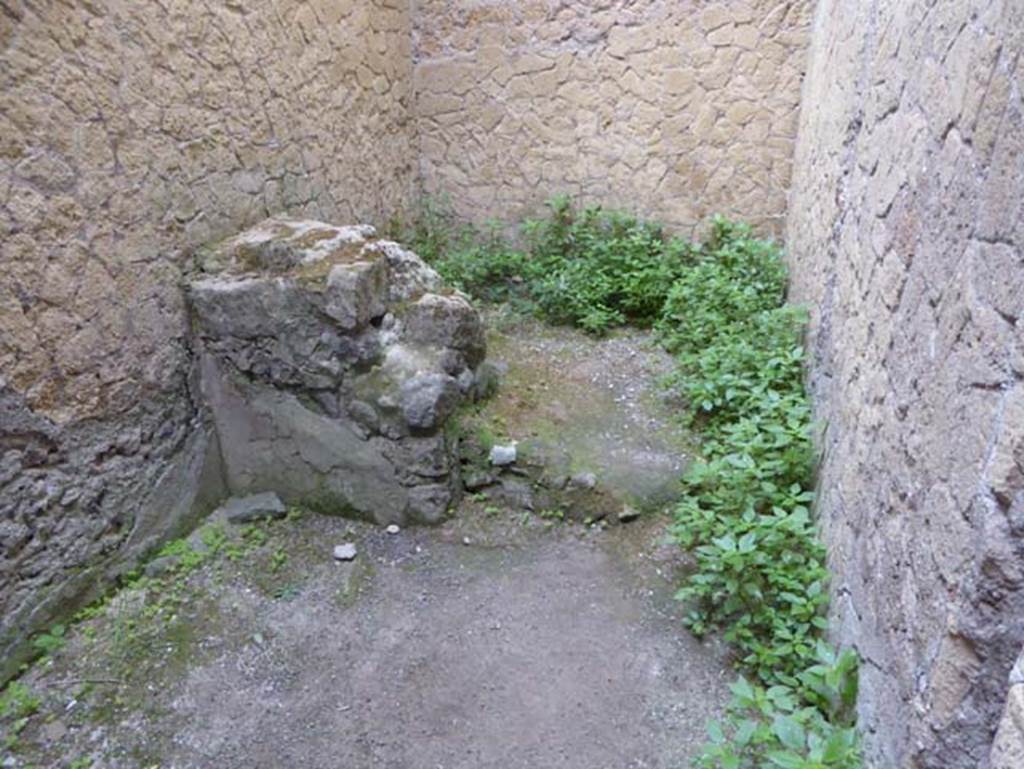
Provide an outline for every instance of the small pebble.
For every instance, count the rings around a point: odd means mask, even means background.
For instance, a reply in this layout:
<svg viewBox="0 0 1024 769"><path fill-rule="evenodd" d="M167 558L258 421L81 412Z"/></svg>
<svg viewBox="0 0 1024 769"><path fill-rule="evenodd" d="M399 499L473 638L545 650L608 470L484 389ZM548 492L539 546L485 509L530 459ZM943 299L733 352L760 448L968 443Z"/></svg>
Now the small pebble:
<svg viewBox="0 0 1024 769"><path fill-rule="evenodd" d="M623 523L632 521L640 517L640 512L629 506L625 506L618 515L618 520Z"/></svg>
<svg viewBox="0 0 1024 769"><path fill-rule="evenodd" d="M401 528L396 524L391 524L386 527L386 533L393 535L398 534Z"/></svg>
<svg viewBox="0 0 1024 769"><path fill-rule="evenodd" d="M517 458L517 450L514 444L508 445L497 445L492 447L489 457L491 464L495 466L505 466L513 464Z"/></svg>
<svg viewBox="0 0 1024 769"><path fill-rule="evenodd" d="M467 546L471 544L471 540L468 536L464 536L462 540L462 543Z"/></svg>
<svg viewBox="0 0 1024 769"><path fill-rule="evenodd" d="M345 543L340 545L334 546L333 555L336 560L343 561L351 561L355 559L357 555L357 549L354 543Z"/></svg>

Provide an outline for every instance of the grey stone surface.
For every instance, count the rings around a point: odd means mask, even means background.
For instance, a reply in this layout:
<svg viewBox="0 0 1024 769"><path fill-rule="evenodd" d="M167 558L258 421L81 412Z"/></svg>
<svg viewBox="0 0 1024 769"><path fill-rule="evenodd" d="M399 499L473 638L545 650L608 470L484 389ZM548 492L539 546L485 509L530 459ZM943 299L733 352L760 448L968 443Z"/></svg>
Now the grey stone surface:
<svg viewBox="0 0 1024 769"><path fill-rule="evenodd" d="M496 445L491 448L489 456L489 460L492 465L498 467L511 465L516 462L517 456L517 447L513 444L507 445Z"/></svg>
<svg viewBox="0 0 1024 769"><path fill-rule="evenodd" d="M639 518L641 514L640 511L633 507L627 505L618 513L617 518L618 521L624 523L631 522Z"/></svg>
<svg viewBox="0 0 1024 769"><path fill-rule="evenodd" d="M569 480L569 487L577 489L594 489L597 485L597 479L595 474L590 472L574 474Z"/></svg>
<svg viewBox="0 0 1024 769"><path fill-rule="evenodd" d="M367 518L381 523L438 522L456 497L458 466L442 426L464 397L456 381L463 374L473 377L485 351L480 320L465 298L457 294L435 295L439 277L412 253L376 237L371 227L336 227L316 221L268 220L204 253L203 272L191 282L188 292L194 320L202 392L220 437L228 487L236 494L275 490L287 501L306 504L322 511Z"/></svg>
<svg viewBox="0 0 1024 769"><path fill-rule="evenodd" d="M811 308L810 380L822 426L819 508L833 572L834 635L863 654L859 710L869 768L984 769L1006 699L1008 674L1024 643L1024 199L1024 112L1022 108L1024 4L1015 1L915 3L887 0L854 3L826 0L818 3L802 109L788 232L793 299Z"/></svg>
<svg viewBox="0 0 1024 769"><path fill-rule="evenodd" d="M270 492L266 492L243 497L233 497L223 504L213 513L213 517L222 516L227 522L235 524L242 524L271 519L280 519L286 516L287 511L285 506L277 494Z"/></svg>
<svg viewBox="0 0 1024 769"><path fill-rule="evenodd" d="M477 492L495 483L497 476L493 473L474 468L463 469L462 477L464 488L470 492Z"/></svg>
<svg viewBox="0 0 1024 769"><path fill-rule="evenodd" d="M402 315L407 337L411 342L441 348L449 348L462 353L470 366L475 368L482 362L486 354L486 345L483 328L478 314L464 297L456 295L425 294L405 309Z"/></svg>
<svg viewBox="0 0 1024 769"><path fill-rule="evenodd" d="M990 758L991 769L1018 769L1024 766L1024 651L1022 651L1009 677L1009 689L1002 715L993 743Z"/></svg>
<svg viewBox="0 0 1024 769"><path fill-rule="evenodd" d="M460 401L460 390L455 379L447 374L433 373L416 376L401 385L401 409L406 422L410 427L420 430L432 430L443 424Z"/></svg>
<svg viewBox="0 0 1024 769"><path fill-rule="evenodd" d="M533 511L536 507L534 491L532 485L528 480L513 478L504 478L494 490L490 493L492 497L513 509Z"/></svg>
<svg viewBox="0 0 1024 769"><path fill-rule="evenodd" d="M474 400L485 400L495 395L500 385L501 371L498 366L488 361L484 361L477 367L476 374L471 385Z"/></svg>
<svg viewBox="0 0 1024 769"><path fill-rule="evenodd" d="M6 473L0 496L0 680L5 680L32 651L23 643L31 633L66 618L69 613L108 587L120 574L131 569L160 542L180 534L216 504L224 490L213 427L193 404L196 396L184 384L174 398L162 398L119 419L59 424L31 411L23 397L5 386L0 379L0 472Z"/></svg>
<svg viewBox="0 0 1024 769"><path fill-rule="evenodd" d="M406 515L413 520L425 523L437 523L444 517L447 511L457 499L449 483L414 486L409 490Z"/></svg>

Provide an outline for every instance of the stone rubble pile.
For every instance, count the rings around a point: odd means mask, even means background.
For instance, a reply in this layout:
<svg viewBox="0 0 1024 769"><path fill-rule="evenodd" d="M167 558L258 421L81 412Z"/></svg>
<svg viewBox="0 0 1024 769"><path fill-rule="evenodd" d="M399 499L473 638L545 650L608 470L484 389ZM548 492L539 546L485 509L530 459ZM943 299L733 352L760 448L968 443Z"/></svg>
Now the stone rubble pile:
<svg viewBox="0 0 1024 769"><path fill-rule="evenodd" d="M439 276L415 254L390 241L379 239L370 226L337 227L319 222L273 218L198 256L199 272L188 287L202 392L216 427L228 490L235 495L274 490L286 501L383 523L435 522L442 518L461 490L455 447L443 430L447 419L462 402L482 396L494 377L484 364L486 345L481 318L463 295L442 287Z"/></svg>

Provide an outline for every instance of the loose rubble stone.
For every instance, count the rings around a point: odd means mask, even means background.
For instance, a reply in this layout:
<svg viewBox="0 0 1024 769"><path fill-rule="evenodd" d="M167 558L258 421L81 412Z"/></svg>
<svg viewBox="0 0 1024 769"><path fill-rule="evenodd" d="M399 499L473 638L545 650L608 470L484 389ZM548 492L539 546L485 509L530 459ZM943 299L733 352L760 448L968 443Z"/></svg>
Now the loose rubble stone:
<svg viewBox="0 0 1024 769"><path fill-rule="evenodd" d="M176 556L161 556L147 563L145 567L144 572L147 577L155 578L160 577L171 572L178 566L180 559Z"/></svg>
<svg viewBox="0 0 1024 769"><path fill-rule="evenodd" d="M333 550L333 556L335 560L342 561L353 561L357 556L357 546L353 543L343 543L345 544L336 545Z"/></svg>
<svg viewBox="0 0 1024 769"><path fill-rule="evenodd" d="M406 421L411 427L424 430L429 430L443 424L460 400L460 393L457 382L452 376L436 373L418 376L402 384L401 391L401 407Z"/></svg>
<svg viewBox="0 0 1024 769"><path fill-rule="evenodd" d="M272 218L204 253L200 273L188 286L200 364L200 386L216 425L228 486L237 494L255 485L274 488L284 499L326 512L373 518L379 522L437 522L447 513L459 487L455 450L442 427L461 401L473 395L459 391L458 376L474 378L486 352L481 320L466 298L456 293L438 294L441 279L413 253L378 237L371 226L338 227L316 221Z"/></svg>
<svg viewBox="0 0 1024 769"><path fill-rule="evenodd" d="M535 496L532 486L528 481L511 478L506 478L501 480L499 484L491 493L493 497L513 509L533 511L536 507Z"/></svg>
<svg viewBox="0 0 1024 769"><path fill-rule="evenodd" d="M595 473L586 472L576 474L571 477L569 481L569 487L577 489L594 489L597 485L597 479Z"/></svg>
<svg viewBox="0 0 1024 769"><path fill-rule="evenodd" d="M471 385L471 393L474 400L486 400L492 397L496 394L500 384L501 371L499 367L488 361L483 361L477 369Z"/></svg>
<svg viewBox="0 0 1024 769"><path fill-rule="evenodd" d="M445 484L420 485L410 489L407 510L413 519L424 523L435 523L441 520L453 502L455 496L450 485Z"/></svg>
<svg viewBox="0 0 1024 769"><path fill-rule="evenodd" d="M515 444L509 445L497 445L492 448L489 455L489 460L492 465L501 467L513 464L516 460L517 456L517 450Z"/></svg>
<svg viewBox="0 0 1024 769"><path fill-rule="evenodd" d="M469 470L464 470L462 475L464 488L468 491L473 492L479 491L495 483L497 477L492 473L473 469Z"/></svg>

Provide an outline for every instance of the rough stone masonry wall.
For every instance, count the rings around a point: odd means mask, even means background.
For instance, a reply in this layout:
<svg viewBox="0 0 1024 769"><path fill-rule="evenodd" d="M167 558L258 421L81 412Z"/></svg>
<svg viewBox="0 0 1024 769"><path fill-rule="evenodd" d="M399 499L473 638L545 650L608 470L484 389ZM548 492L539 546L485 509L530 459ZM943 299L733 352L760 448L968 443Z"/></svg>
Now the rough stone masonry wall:
<svg viewBox="0 0 1024 769"><path fill-rule="evenodd" d="M833 568L837 635L863 654L861 713L871 768L983 769L1007 691L1007 676L1024 640L1024 201L1024 5L1018 0L945 0L934 2L820 0L804 92L788 237L795 297L813 308L813 385L824 430L820 501Z"/></svg>
<svg viewBox="0 0 1024 769"><path fill-rule="evenodd" d="M547 197L566 192L594 202L623 207L660 220L686 235L714 212L754 221L765 233L780 234L785 212L812 0L419 0L416 5L415 84L422 184L428 193L448 196L458 214L472 220L515 220L538 212Z"/></svg>
<svg viewBox="0 0 1024 769"><path fill-rule="evenodd" d="M181 524L201 486L216 486L216 472L202 479L203 455L217 453L194 399L181 280L187 256L195 246L233 233L275 212L343 221L375 220L406 203L412 191L414 146L411 116L411 21L407 3L396 0L255 0L251 2L75 2L6 0L0 3L0 610L0 678L17 662L11 646L119 560Z"/></svg>

